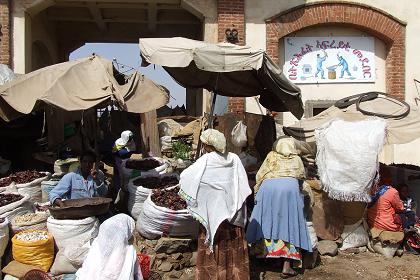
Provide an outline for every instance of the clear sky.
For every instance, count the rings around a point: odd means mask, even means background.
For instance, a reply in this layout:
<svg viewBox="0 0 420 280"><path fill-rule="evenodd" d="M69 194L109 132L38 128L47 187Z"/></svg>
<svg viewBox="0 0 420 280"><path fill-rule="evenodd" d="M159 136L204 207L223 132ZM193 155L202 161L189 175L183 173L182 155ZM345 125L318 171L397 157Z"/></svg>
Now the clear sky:
<svg viewBox="0 0 420 280"><path fill-rule="evenodd" d="M116 58L118 62L132 67L155 82L168 88L172 97L168 105L174 107L177 105L181 106L181 105L185 104L185 99L186 93L185 89L172 79L166 71L161 66L150 65L147 67L140 67L141 61L139 45L135 44L109 43L89 43L74 51L70 56L70 60L72 60L88 56L95 53L110 60ZM129 71L131 68L120 68L120 72Z"/></svg>

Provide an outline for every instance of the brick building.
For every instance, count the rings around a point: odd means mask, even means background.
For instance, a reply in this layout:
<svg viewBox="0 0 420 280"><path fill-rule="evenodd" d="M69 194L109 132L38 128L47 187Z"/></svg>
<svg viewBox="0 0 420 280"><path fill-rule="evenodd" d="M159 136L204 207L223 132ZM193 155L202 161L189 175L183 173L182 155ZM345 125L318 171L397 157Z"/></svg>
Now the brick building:
<svg viewBox="0 0 420 280"><path fill-rule="evenodd" d="M371 90L386 92L392 96L412 102L417 95L414 80L417 76L416 64L420 55L416 47L419 40L417 34L420 29L420 23L417 19L415 1L403 0L397 3L377 0L357 1L313 1L295 0L289 1L267 0L117 0L76 1L64 0L0 0L0 63L8 64L18 73L25 73L50 64L68 60L69 53L88 42L124 42L137 43L139 37L157 37L182 36L212 42L226 41L226 30L237 29L236 43L266 49L270 56L282 67L287 61L285 38L292 37L368 37L373 39L374 69L375 79L368 83L349 81L349 83L300 83L306 116L310 116L340 98L348 95ZM187 106L190 114L200 114L209 107L208 94L201 95L195 90L187 89ZM229 100L228 110L233 112L244 111L265 113L255 98L238 98ZM286 123L294 122L293 118L286 113L283 118Z"/></svg>

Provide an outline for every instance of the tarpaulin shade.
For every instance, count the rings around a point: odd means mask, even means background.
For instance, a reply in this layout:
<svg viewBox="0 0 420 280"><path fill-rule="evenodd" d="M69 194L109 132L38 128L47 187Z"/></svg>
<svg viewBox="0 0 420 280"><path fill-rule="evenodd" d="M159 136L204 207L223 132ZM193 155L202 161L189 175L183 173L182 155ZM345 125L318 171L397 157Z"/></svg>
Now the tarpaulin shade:
<svg viewBox="0 0 420 280"><path fill-rule="evenodd" d="M21 76L0 87L0 117L7 121L17 118L23 114L27 114L33 111L37 105L44 103L61 108L67 111L85 110L112 101L125 111L136 113L144 113L161 107L169 102L169 92L163 87L158 85L138 72L126 77L115 70L112 62L96 55L90 57L49 66Z"/></svg>
<svg viewBox="0 0 420 280"><path fill-rule="evenodd" d="M316 129L320 127L327 122L333 119L341 119L347 121L358 121L373 117L364 114L357 109L355 104L354 104L346 108L342 109L332 106L318 115L310 118L301 120L293 125L283 128L284 132L288 135L302 141L311 142L315 142L314 134ZM420 112L418 107L412 106L411 105L409 114L405 117L401 118L387 118L387 132L385 140L386 144L401 144L408 143L420 137ZM399 115L407 109L392 100L380 96L380 97L369 101L365 101L360 104L360 108L366 111L392 115Z"/></svg>
<svg viewBox="0 0 420 280"><path fill-rule="evenodd" d="M281 70L268 56L263 50L253 49L247 46L239 46L227 43L214 44L178 37L176 38L152 38L140 39L140 49L143 63L160 65L179 83L184 87L197 88L203 88L224 96L237 97L248 97L260 95L260 103L265 107L273 111L283 112L289 111L299 119L303 113L300 89L288 80L283 74Z"/></svg>

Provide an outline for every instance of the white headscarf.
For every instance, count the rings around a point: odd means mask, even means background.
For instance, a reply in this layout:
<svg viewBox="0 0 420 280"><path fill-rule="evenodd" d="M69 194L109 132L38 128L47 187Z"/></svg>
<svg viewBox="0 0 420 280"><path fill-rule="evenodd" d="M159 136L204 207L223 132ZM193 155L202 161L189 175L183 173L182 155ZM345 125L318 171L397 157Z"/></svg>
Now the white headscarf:
<svg viewBox="0 0 420 280"><path fill-rule="evenodd" d="M121 137L116 140L115 142L116 150L121 150L119 149L125 148L130 152L134 151L136 148L135 144L133 140L133 134L130 130L126 130L121 133Z"/></svg>
<svg viewBox="0 0 420 280"><path fill-rule="evenodd" d="M213 129L208 129L204 131L203 131L200 137L200 139L203 143L207 145L212 146L220 153L224 154L226 150L226 139L224 135L222 133L217 130Z"/></svg>
<svg viewBox="0 0 420 280"><path fill-rule="evenodd" d="M133 246L128 243L132 236L135 228L135 223L132 218L125 214L119 214L107 220L100 226L98 235L95 239L82 266L76 273L77 279L82 280L100 279L103 280L142 280L143 278L138 264L136 251Z"/></svg>

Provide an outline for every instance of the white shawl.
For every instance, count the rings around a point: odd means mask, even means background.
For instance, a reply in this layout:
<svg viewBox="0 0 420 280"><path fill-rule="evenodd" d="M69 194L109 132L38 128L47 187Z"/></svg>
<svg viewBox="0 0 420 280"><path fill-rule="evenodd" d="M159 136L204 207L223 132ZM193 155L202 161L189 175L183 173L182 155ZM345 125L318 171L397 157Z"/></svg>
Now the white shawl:
<svg viewBox="0 0 420 280"><path fill-rule="evenodd" d="M76 275L78 280L89 280L93 279L110 280L143 280L136 253L134 246L128 244L129 239L131 238L135 228L135 224L133 219L127 215L123 214L119 214L107 220L100 226L99 233L95 239L81 268L77 271Z"/></svg>
<svg viewBox="0 0 420 280"><path fill-rule="evenodd" d="M186 200L189 212L206 228L206 243L209 244L210 250L213 250L214 237L219 226L225 219L231 222L235 215L242 207L246 199L251 193L246 172L238 156L232 153L228 153L223 155L216 152L212 152L202 156L192 165L181 173L180 180L180 190L179 194Z"/></svg>

